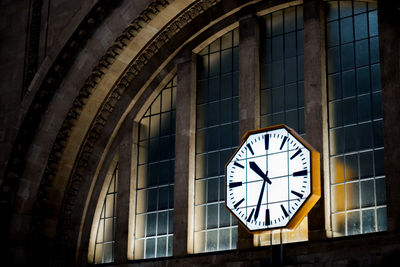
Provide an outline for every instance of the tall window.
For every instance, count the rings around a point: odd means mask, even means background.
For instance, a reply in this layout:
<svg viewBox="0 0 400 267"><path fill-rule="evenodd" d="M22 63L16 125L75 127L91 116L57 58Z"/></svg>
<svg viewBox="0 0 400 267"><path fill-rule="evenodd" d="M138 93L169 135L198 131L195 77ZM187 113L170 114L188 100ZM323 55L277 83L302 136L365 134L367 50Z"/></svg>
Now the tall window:
<svg viewBox="0 0 400 267"><path fill-rule="evenodd" d="M376 4L362 2L342 1L331 1L326 3L327 57L327 63L330 159L330 175L332 228L335 236L350 235L386 230L386 206L383 145L379 52L379 42Z"/></svg>
<svg viewBox="0 0 400 267"><path fill-rule="evenodd" d="M198 65L196 119L196 163L195 186L195 224L194 249L196 253L211 251L232 249L236 247L237 235L237 222L224 207L224 166L238 145L238 29L227 33L209 45L200 52L198 58Z"/></svg>
<svg viewBox="0 0 400 267"><path fill-rule="evenodd" d="M304 123L304 78L303 33L303 6L296 6L274 12L263 17L263 23L261 29L261 60L260 64L261 68L260 75L261 79L260 106L261 127L283 123L292 128L300 134L305 134Z"/></svg>
<svg viewBox="0 0 400 267"><path fill-rule="evenodd" d="M139 124L138 166L137 181L136 219L135 234L135 259L139 259L172 256L173 228L173 208L174 200L173 196L174 184L175 122L176 75L160 93L148 109Z"/></svg>
<svg viewBox="0 0 400 267"><path fill-rule="evenodd" d="M260 123L261 127L265 127L278 124L285 124L292 128L301 135L305 135L304 118L304 87L303 32L303 7L299 5L274 12L263 17L261 31L260 76L261 80L260 101ZM296 230L285 230L282 234L282 242L287 243L307 240L308 225L306 217ZM269 234L257 235L258 243L262 245L266 245L279 243L281 238L280 231L273 231L272 238Z"/></svg>
<svg viewBox="0 0 400 267"><path fill-rule="evenodd" d="M101 212L96 235L94 253L94 263L97 264L105 263L109 263L114 261L114 252L115 234L116 212L117 189L118 171L118 163L117 163L111 177L101 210Z"/></svg>

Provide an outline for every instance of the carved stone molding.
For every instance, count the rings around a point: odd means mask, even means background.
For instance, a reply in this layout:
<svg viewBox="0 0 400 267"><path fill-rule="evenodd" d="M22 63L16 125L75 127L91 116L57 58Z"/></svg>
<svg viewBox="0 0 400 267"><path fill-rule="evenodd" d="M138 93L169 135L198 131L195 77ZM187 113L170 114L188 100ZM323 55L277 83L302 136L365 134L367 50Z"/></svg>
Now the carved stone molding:
<svg viewBox="0 0 400 267"><path fill-rule="evenodd" d="M10 211L15 199L16 192L25 167L25 160L26 156L44 113L46 112L47 108L62 80L73 63L76 56L92 33L108 14L120 4L121 0L99 0L89 12L78 26L55 59L44 78L20 126L4 175L4 179L0 186L1 209L6 213ZM62 142L58 142L54 152L49 159L49 166L55 166L56 157L61 153L61 149L65 144ZM41 3L41 1L34 1L33 6L35 14L33 14L36 27L38 23ZM30 70L24 70L27 76L35 66L36 58L28 58L27 64L30 64ZM35 49L37 40L27 40L34 43L28 45L28 49ZM60 135L68 135L64 126L60 131ZM45 172L51 176L52 170L48 169ZM5 214L7 220L12 217ZM76 116L76 114L71 113L71 117ZM4 230L9 229L6 224Z"/></svg>
<svg viewBox="0 0 400 267"><path fill-rule="evenodd" d="M169 3L167 0L155 0L132 22L114 42L100 59L89 76L73 102L72 106L64 120L55 140L49 156L47 165L44 172L41 182L33 213L34 215L31 231L33 239L43 239L41 233L47 205L48 195L59 168L59 163L69 139L72 129L75 125L81 113L83 108L87 103L89 98L96 89L97 85L109 68L127 45L137 34L142 28L141 24L146 23L153 17L159 13L161 9L166 7ZM96 117L92 124L90 132L86 136L85 142L80 152L80 158L76 162L75 168L85 168L87 165L87 159L92 151L95 143L100 134L102 129L120 97L129 84L127 79L132 80L128 72L119 82L103 104L100 112ZM79 185L81 181L81 176L76 175L74 180L69 183L67 195L66 199L73 199L79 189ZM64 53L61 57L66 58L70 57L69 53ZM80 34L86 34L86 30L79 30ZM70 46L75 46L77 45L74 41ZM99 7L95 8L103 10ZM93 22L89 18L88 21Z"/></svg>
<svg viewBox="0 0 400 267"><path fill-rule="evenodd" d="M170 39L195 18L211 7L222 1L220 0L202 0L196 2L191 5L159 32L141 51L133 60L129 67L112 89L108 97L103 103L96 116L87 134L75 163L66 191L57 232L58 245L66 244L70 244L73 239L71 232L71 227L72 217L77 195L80 189L88 162L96 142L101 134L106 122L121 96L129 86L134 78L138 76L144 67L154 55L156 55L160 48L167 44ZM148 18L150 14L154 14L158 10L158 6L149 13L140 17L127 27L123 34L118 38L128 41L134 36L136 31L140 30L140 23L144 22L143 17ZM88 84L96 84L102 76L98 75L97 76L88 78ZM109 49L118 52L118 49L123 49L124 46ZM109 62L116 57L110 57L105 56ZM75 111L72 114L79 113Z"/></svg>

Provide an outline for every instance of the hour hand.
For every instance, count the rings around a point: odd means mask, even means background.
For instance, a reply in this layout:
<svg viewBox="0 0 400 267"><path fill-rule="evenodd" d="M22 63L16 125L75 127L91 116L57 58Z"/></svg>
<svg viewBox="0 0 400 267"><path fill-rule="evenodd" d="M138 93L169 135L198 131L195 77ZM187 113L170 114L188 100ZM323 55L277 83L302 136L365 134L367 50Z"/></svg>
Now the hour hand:
<svg viewBox="0 0 400 267"><path fill-rule="evenodd" d="M269 178L267 176L268 171L264 174L263 172L258 166L255 162L251 161L250 164L250 168L261 177L263 178L263 180L270 184L271 184L271 182Z"/></svg>

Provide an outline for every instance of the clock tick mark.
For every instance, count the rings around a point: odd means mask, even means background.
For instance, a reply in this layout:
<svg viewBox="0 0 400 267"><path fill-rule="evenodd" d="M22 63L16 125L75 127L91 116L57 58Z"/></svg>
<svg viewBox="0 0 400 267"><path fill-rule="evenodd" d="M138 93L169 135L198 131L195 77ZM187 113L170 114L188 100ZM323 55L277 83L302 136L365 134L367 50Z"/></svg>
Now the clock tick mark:
<svg viewBox="0 0 400 267"><path fill-rule="evenodd" d="M289 215L286 210L284 206L281 204L280 206L282 210L282 212L283 212L285 217L288 217Z"/></svg>
<svg viewBox="0 0 400 267"><path fill-rule="evenodd" d="M284 145L287 140L287 139L286 135L283 139L282 143L281 144L280 149L281 151Z"/></svg>
<svg viewBox="0 0 400 267"><path fill-rule="evenodd" d="M254 154L254 152L250 144L248 144L246 145L249 150L253 156Z"/></svg>
<svg viewBox="0 0 400 267"><path fill-rule="evenodd" d="M234 165L240 168L244 169L244 166L236 161L235 160Z"/></svg>
<svg viewBox="0 0 400 267"><path fill-rule="evenodd" d="M307 169L299 171L293 173L293 175L294 177L307 175Z"/></svg>

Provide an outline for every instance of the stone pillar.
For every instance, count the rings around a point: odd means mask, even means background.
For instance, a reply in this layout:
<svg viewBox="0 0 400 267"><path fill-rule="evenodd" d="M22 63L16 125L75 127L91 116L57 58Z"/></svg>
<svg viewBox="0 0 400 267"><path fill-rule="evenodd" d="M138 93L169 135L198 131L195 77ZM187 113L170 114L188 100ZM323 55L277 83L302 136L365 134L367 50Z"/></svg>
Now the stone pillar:
<svg viewBox="0 0 400 267"><path fill-rule="evenodd" d="M384 135L384 158L385 164L387 207L387 220L388 230L394 232L400 232L400 177L398 169L400 154L400 149L398 139L400 135L400 128L398 124L400 120L400 23L400 4L395 1L378 1L378 23L379 35L380 57L381 85L382 89L382 103Z"/></svg>
<svg viewBox="0 0 400 267"><path fill-rule="evenodd" d="M129 215L130 191L131 174L132 164L133 147L132 125L130 126L121 141L119 148L119 160L117 182L117 201L115 235L115 246L114 250L115 254L115 263L125 263L127 260L127 255L129 220L129 216L134 216L133 214Z"/></svg>
<svg viewBox="0 0 400 267"><path fill-rule="evenodd" d="M175 168L174 187L174 226L173 249L173 255L180 257L193 252L194 206L194 179L195 147L195 94L196 72L196 64L195 56L190 52L177 60L177 77L178 81L177 85L176 108Z"/></svg>
<svg viewBox="0 0 400 267"><path fill-rule="evenodd" d="M321 154L321 198L310 212L308 216L308 233L309 240L314 240L323 239L330 235L330 230L329 181L329 160L327 108L326 75L325 71L326 67L325 42L325 28L323 2L322 0L305 0L303 9L304 27L304 91L305 113L305 124L306 140Z"/></svg>
<svg viewBox="0 0 400 267"><path fill-rule="evenodd" d="M239 124L239 137L242 138L246 131L259 128L259 116L260 112L259 107L259 92L260 88L259 59L260 40L259 33L259 22L257 17L251 15L241 19L239 22L239 38L240 42L239 51ZM239 224L238 229L238 238L237 249L248 249L253 247L253 235L249 233Z"/></svg>

